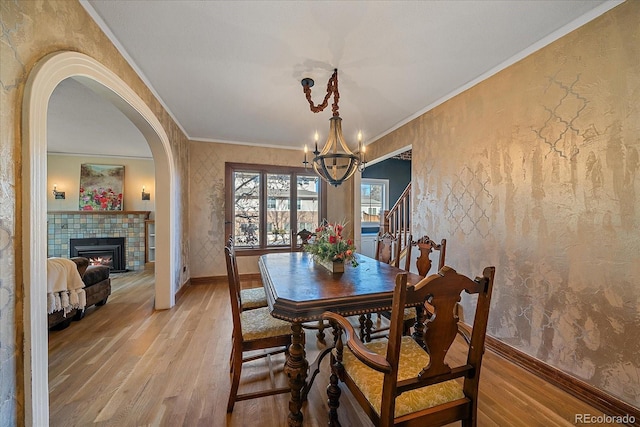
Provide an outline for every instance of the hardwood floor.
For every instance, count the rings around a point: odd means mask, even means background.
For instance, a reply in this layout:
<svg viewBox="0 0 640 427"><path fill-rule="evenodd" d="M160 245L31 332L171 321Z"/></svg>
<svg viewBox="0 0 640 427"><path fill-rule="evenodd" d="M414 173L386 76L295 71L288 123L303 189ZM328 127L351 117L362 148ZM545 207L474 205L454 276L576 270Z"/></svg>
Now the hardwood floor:
<svg viewBox="0 0 640 427"><path fill-rule="evenodd" d="M233 414L225 414L229 387L229 361L231 326L228 291L225 285L190 285L172 310L153 311L153 273L146 271L114 275L112 282L113 291L106 306L89 308L84 319L63 330L49 332L50 426L223 426L242 427L252 425L266 427L287 425L288 395L273 396L236 403ZM479 426L573 426L575 414L602 415L598 411L488 351L485 356L480 388ZM240 388L245 391L275 384L286 385L286 378L282 373L284 354L262 359L244 365ZM327 357L303 408L306 426L321 426L327 423L326 392L328 366ZM343 426L372 426L348 392L343 391L339 413ZM307 356L311 361L323 346L315 340L314 331L307 331ZM268 363L277 371L274 377L265 372Z"/></svg>

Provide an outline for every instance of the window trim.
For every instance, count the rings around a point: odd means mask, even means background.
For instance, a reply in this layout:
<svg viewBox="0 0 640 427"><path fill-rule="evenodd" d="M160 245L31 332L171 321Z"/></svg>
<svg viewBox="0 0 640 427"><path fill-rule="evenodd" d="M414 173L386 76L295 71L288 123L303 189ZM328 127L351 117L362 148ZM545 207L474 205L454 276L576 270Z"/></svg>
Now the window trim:
<svg viewBox="0 0 640 427"><path fill-rule="evenodd" d="M237 256L256 255L278 252L286 252L301 251L297 244L297 239L291 239L289 246L279 246L267 247L264 240L266 236L265 230L267 226L266 217L267 205L266 178L267 174L289 174L291 178L291 193L290 197L291 227L292 236L298 233L296 220L297 204L292 202L297 199L297 176L316 176L312 170L301 167L267 165L229 162L225 162L225 230L224 243L233 233L234 227L233 208L234 186L233 181L235 172L252 172L261 174L260 209L260 247L245 248L239 246L235 248ZM327 186L325 181L319 178L320 184L318 201L319 205L318 215L320 220L326 218L327 196Z"/></svg>

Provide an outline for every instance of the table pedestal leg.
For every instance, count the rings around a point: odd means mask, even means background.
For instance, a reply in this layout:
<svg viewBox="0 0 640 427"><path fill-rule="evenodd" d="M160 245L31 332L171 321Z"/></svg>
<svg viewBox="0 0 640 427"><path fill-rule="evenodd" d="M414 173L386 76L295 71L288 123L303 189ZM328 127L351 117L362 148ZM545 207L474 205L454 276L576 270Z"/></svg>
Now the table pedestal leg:
<svg viewBox="0 0 640 427"><path fill-rule="evenodd" d="M367 315L363 314L359 316L360 330L359 337L361 341L366 342L371 342L371 334L373 323L371 319L371 315L369 312Z"/></svg>
<svg viewBox="0 0 640 427"><path fill-rule="evenodd" d="M292 333L292 341L284 368L284 372L289 379L289 385L291 389L291 398L289 404L288 426L293 427L298 427L302 426L303 416L301 412L302 402L302 390L306 383L308 368L308 362L306 359L306 355L304 346L305 342L305 335L300 322L296 322L291 325Z"/></svg>
<svg viewBox="0 0 640 427"><path fill-rule="evenodd" d="M371 313L366 314L365 329L366 332L364 337L366 341L364 342L370 342L371 340L371 334L373 326L373 322L371 319Z"/></svg>
<svg viewBox="0 0 640 427"><path fill-rule="evenodd" d="M318 322L318 333L316 334L317 340L324 344L325 344L325 336L324 329L325 327L324 322L321 318Z"/></svg>

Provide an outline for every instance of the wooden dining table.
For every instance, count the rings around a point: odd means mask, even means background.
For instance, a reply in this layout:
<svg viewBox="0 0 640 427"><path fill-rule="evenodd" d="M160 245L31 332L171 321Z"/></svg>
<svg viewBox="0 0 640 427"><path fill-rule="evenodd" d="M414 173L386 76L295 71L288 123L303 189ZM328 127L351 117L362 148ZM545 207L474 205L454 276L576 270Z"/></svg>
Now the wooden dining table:
<svg viewBox="0 0 640 427"><path fill-rule="evenodd" d="M330 349L320 353L313 366L311 380L307 381L309 373L309 363L306 358L303 322L317 322L325 311L330 311L346 316L358 315L363 319L365 315L391 309L396 275L406 271L357 253L358 266L345 265L344 273L334 274L315 262L310 254L302 252L263 254L259 259L259 267L269 306L272 316L291 322L292 341L285 364L284 371L288 378L291 391L288 420L288 426L301 426L303 421L302 406L312 381L319 369L319 362ZM423 278L419 275L407 272L407 286L414 285Z"/></svg>

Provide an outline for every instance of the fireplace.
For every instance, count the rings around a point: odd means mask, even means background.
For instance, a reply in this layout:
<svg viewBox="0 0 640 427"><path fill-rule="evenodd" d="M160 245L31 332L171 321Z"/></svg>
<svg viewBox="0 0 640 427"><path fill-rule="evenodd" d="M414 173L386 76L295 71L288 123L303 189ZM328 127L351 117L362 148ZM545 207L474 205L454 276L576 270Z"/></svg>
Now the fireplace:
<svg viewBox="0 0 640 427"><path fill-rule="evenodd" d="M125 237L112 237L110 238L82 238L70 239L70 257L84 257L89 259L90 265L104 265L109 266L112 272L126 272L125 251Z"/></svg>

